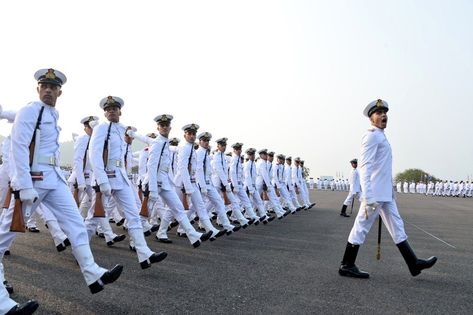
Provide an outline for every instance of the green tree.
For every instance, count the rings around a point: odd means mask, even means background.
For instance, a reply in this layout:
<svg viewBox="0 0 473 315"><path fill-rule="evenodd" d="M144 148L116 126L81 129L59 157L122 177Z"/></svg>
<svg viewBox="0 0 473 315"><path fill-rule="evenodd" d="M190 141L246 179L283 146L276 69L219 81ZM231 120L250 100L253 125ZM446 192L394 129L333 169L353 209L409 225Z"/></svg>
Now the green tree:
<svg viewBox="0 0 473 315"><path fill-rule="evenodd" d="M425 182L429 180L435 181L439 180L436 177L431 174L420 169L409 169L397 174L395 177L395 182L406 182L404 181L411 182Z"/></svg>

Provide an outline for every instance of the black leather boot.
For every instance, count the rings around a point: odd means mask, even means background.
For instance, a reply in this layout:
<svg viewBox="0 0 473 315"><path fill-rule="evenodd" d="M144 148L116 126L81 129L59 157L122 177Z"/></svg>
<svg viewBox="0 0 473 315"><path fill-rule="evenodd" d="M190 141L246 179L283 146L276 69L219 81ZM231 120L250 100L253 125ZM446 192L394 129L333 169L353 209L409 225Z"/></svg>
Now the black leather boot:
<svg viewBox="0 0 473 315"><path fill-rule="evenodd" d="M346 217L350 217L350 215L346 214L347 205L343 205L341 211L340 216Z"/></svg>
<svg viewBox="0 0 473 315"><path fill-rule="evenodd" d="M22 304L19 304L15 306L6 313L6 315L19 315L17 314L26 315L33 314L39 306L38 302L34 300L30 300Z"/></svg>
<svg viewBox="0 0 473 315"><path fill-rule="evenodd" d="M354 245L348 242L346 248L344 256L339 269L339 274L342 276L352 277L359 278L369 278L369 273L359 270L355 263L356 258L360 245Z"/></svg>
<svg viewBox="0 0 473 315"><path fill-rule="evenodd" d="M397 244L397 245L407 265L412 276L416 276L420 274L423 269L431 268L437 261L437 257L433 256L426 260L420 259L417 258L414 252L410 246L407 240Z"/></svg>

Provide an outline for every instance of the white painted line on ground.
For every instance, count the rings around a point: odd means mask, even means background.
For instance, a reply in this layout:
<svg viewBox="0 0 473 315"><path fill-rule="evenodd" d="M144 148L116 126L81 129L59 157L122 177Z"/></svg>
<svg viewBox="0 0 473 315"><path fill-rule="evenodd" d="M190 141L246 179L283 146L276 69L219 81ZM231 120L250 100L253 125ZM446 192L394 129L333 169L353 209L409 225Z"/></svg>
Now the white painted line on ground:
<svg viewBox="0 0 473 315"><path fill-rule="evenodd" d="M428 232L414 224L408 222L404 220L407 224L411 225L427 234L436 239L453 248L456 249L456 247L443 240Z"/></svg>

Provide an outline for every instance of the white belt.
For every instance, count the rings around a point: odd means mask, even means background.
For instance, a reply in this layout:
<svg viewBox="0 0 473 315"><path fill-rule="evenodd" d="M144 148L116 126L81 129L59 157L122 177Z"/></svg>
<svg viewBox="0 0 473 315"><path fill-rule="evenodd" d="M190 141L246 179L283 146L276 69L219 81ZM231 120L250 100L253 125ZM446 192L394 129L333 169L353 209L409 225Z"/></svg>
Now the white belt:
<svg viewBox="0 0 473 315"><path fill-rule="evenodd" d="M54 166L58 166L58 162L55 156L40 156L37 158L37 162L40 164L50 165Z"/></svg>
<svg viewBox="0 0 473 315"><path fill-rule="evenodd" d="M108 166L122 167L123 165L123 164L122 160L109 159L108 162Z"/></svg>

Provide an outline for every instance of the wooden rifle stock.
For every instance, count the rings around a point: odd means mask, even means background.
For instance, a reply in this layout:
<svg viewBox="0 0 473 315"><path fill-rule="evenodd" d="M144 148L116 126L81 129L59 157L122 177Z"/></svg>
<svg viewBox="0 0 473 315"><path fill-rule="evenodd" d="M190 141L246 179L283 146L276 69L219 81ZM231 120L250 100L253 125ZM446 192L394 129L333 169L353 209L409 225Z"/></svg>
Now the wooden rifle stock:
<svg viewBox="0 0 473 315"><path fill-rule="evenodd" d="M96 192L96 198L94 208L94 217L105 217L105 211L103 205L102 198L102 194L100 191L100 190L99 186L95 186L94 188Z"/></svg>
<svg viewBox="0 0 473 315"><path fill-rule="evenodd" d="M141 187L141 183L138 187L138 195L141 202L143 202L143 193Z"/></svg>
<svg viewBox="0 0 473 315"><path fill-rule="evenodd" d="M279 197L281 196L280 193L280 192L276 185L275 186L275 192L278 198Z"/></svg>
<svg viewBox="0 0 473 315"><path fill-rule="evenodd" d="M263 201L269 201L269 197L268 196L267 191L263 191L262 194L261 198L262 198Z"/></svg>
<svg viewBox="0 0 473 315"><path fill-rule="evenodd" d="M80 206L79 191L77 181L73 186L74 187L73 196L74 199L78 208Z"/></svg>
<svg viewBox="0 0 473 315"><path fill-rule="evenodd" d="M189 210L190 208L187 194L186 193L184 188L182 188L182 202L184 209L185 210Z"/></svg>
<svg viewBox="0 0 473 315"><path fill-rule="evenodd" d="M299 193L299 189L297 185L295 187L295 191L298 196Z"/></svg>
<svg viewBox="0 0 473 315"><path fill-rule="evenodd" d="M19 191L15 191L14 194L15 198L15 202L14 207L12 220L10 228L11 233L12 232L19 232L24 233L25 231L25 224L24 220L22 207L22 203L19 196ZM11 187L9 190L10 192L11 193ZM11 199L11 194L10 195L9 193L10 197Z"/></svg>
<svg viewBox="0 0 473 315"><path fill-rule="evenodd" d="M140 216L147 217L149 217L149 211L148 207L149 195L150 193L147 185L146 184L144 194L143 193L140 188L139 191L140 193L141 191L143 196L144 195L144 197L142 201L140 212Z"/></svg>

